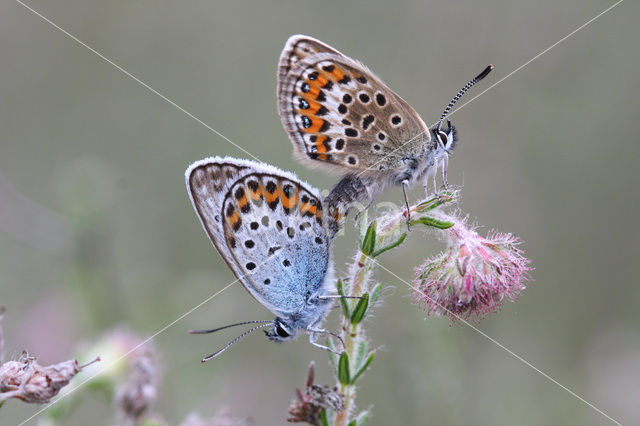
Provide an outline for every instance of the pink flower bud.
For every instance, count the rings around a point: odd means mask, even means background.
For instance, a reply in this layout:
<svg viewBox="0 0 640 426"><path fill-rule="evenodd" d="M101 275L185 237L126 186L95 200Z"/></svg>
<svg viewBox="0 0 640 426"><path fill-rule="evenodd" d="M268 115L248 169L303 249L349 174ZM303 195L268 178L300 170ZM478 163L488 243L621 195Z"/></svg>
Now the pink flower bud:
<svg viewBox="0 0 640 426"><path fill-rule="evenodd" d="M461 319L468 319L472 317L477 321L498 310L505 298L514 301L526 287L524 283L529 279L528 272L532 270L529 259L523 256L524 252L518 248L520 240L511 234L491 233L485 238L478 234L474 228L469 228L462 218L446 216L444 220L455 223L452 227L440 231L446 236L447 244L445 251L428 259L415 269L414 288L414 301L426 309L428 315L447 315L452 322Z"/></svg>

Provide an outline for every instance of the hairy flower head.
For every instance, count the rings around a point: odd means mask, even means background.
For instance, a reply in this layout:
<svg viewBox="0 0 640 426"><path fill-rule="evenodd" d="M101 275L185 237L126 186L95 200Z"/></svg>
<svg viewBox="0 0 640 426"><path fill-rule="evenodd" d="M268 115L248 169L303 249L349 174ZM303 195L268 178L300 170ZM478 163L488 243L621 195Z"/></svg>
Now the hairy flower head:
<svg viewBox="0 0 640 426"><path fill-rule="evenodd" d="M480 235L462 219L458 217L448 216L441 218L454 224L451 227L440 231L446 236L447 248L439 254L428 259L415 269L414 286L414 301L426 309L428 315L447 315L451 321L473 318L477 321L498 310L505 298L514 301L526 287L525 283L531 270L530 261L518 247L520 240L511 234L492 232L486 238Z"/></svg>

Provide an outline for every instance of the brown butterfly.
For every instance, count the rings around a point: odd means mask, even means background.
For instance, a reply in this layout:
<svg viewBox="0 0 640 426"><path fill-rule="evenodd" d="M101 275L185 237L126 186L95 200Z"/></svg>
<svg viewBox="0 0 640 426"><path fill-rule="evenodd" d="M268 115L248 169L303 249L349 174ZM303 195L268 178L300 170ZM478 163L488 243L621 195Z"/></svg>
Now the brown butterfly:
<svg viewBox="0 0 640 426"><path fill-rule="evenodd" d="M491 64L463 87L448 105L436 126L430 129L413 108L362 64L317 40L303 35L294 35L287 41L280 57L278 69L278 106L281 120L293 143L296 157L304 163L340 173L344 176L325 199L329 214L329 225L332 236L342 225L349 208L359 204L366 207L388 186L402 186L407 206L406 188L418 181L422 181L426 191L430 179L435 180L436 171L442 170L443 183L446 187L446 170L448 158L457 141L457 131L447 119L447 129L442 128L444 120L453 106L462 95L491 71Z"/></svg>

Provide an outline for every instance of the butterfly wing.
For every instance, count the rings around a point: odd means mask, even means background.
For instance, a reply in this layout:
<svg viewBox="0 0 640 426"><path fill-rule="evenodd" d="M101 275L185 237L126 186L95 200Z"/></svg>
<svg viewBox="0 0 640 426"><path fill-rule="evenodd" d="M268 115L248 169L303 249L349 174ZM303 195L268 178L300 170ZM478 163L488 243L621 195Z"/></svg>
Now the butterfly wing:
<svg viewBox="0 0 640 426"><path fill-rule="evenodd" d="M186 170L186 183L194 207L208 236L227 264L249 292L261 303L279 317L303 310L307 295L318 291L325 281L330 264L329 241L322 225L322 205L317 190L301 181L294 175L265 164L250 161L216 157L198 161Z"/></svg>
<svg viewBox="0 0 640 426"><path fill-rule="evenodd" d="M288 40L280 57L278 75L278 103L281 120L293 143L296 155L300 159L312 165L337 168L342 172L356 172L369 169L382 170L391 170L403 167L407 154L419 154L434 147L428 128L413 108L363 65L321 42L307 36L297 35Z"/></svg>

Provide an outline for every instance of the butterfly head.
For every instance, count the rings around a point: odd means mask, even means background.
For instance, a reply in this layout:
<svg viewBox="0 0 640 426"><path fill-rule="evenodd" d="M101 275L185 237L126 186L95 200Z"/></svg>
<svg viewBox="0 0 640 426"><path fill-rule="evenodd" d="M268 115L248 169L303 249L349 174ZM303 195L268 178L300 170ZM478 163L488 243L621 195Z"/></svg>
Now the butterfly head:
<svg viewBox="0 0 640 426"><path fill-rule="evenodd" d="M277 342L282 342L290 340L295 336L295 329L291 325L286 323L283 319L279 318L273 319L272 325L269 329L264 331L265 334L270 341Z"/></svg>
<svg viewBox="0 0 640 426"><path fill-rule="evenodd" d="M456 128L452 125L450 120L447 120L447 128L445 129L440 126L442 125L434 126L431 130L432 134L438 144L438 148L439 148L445 151L449 154L453 151L457 142L458 138L457 132Z"/></svg>

